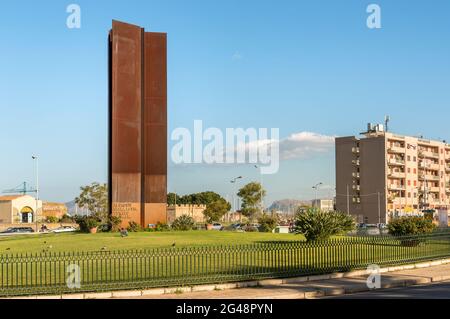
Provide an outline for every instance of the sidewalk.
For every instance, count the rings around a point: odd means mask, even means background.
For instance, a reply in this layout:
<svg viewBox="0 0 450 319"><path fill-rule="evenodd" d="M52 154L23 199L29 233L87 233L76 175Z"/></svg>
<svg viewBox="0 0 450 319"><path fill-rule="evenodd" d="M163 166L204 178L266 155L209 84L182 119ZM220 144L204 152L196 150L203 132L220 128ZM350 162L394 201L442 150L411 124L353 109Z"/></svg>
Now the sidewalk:
<svg viewBox="0 0 450 319"><path fill-rule="evenodd" d="M303 282L289 282L289 280L284 280L288 283L278 283L277 280L269 280L261 282L258 287L221 290L175 293L160 295L155 295L124 297L122 298L157 299L307 299L369 291L366 282L367 276L331 279ZM381 274L381 289L410 286L415 285L450 280L450 264L390 272Z"/></svg>

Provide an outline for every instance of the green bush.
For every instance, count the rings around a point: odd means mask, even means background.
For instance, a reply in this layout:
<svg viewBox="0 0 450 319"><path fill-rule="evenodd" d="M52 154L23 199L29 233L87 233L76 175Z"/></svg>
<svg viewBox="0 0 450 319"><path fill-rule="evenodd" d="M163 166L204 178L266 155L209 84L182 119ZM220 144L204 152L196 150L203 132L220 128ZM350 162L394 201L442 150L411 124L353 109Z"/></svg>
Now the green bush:
<svg viewBox="0 0 450 319"><path fill-rule="evenodd" d="M187 215L183 215L174 220L174 221L171 226L173 230L184 231L192 230L195 226L195 222L193 218Z"/></svg>
<svg viewBox="0 0 450 319"><path fill-rule="evenodd" d="M75 218L70 216L66 214L60 219L60 223L73 223L75 220Z"/></svg>
<svg viewBox="0 0 450 319"><path fill-rule="evenodd" d="M142 227L137 223L133 221L131 221L130 220L129 225L127 228L128 232L138 232L142 231Z"/></svg>
<svg viewBox="0 0 450 319"><path fill-rule="evenodd" d="M297 212L295 220L294 232L298 234L304 235L307 241L314 241L327 240L332 236L342 234L346 232L354 230L355 224L353 217L345 213L339 212L327 212L314 208L310 208L305 211Z"/></svg>
<svg viewBox="0 0 450 319"><path fill-rule="evenodd" d="M418 235L425 234L433 232L436 227L430 219L421 217L399 217L401 218L396 218L390 221L388 225L388 229L390 234L396 236Z"/></svg>
<svg viewBox="0 0 450 319"><path fill-rule="evenodd" d="M50 216L46 217L46 222L49 223L57 223L59 222L59 218L55 216Z"/></svg>
<svg viewBox="0 0 450 319"><path fill-rule="evenodd" d="M262 232L271 232L274 230L278 223L278 219L275 217L264 214L260 217L258 219L258 223L260 224L259 231Z"/></svg>
<svg viewBox="0 0 450 319"><path fill-rule="evenodd" d="M79 226L80 231L85 233L89 233L92 228L95 228L99 226L100 222L96 217L92 216L76 216L75 219L76 222Z"/></svg>
<svg viewBox="0 0 450 319"><path fill-rule="evenodd" d="M156 224L155 231L159 232L170 231L170 227L167 223L163 223L159 222Z"/></svg>

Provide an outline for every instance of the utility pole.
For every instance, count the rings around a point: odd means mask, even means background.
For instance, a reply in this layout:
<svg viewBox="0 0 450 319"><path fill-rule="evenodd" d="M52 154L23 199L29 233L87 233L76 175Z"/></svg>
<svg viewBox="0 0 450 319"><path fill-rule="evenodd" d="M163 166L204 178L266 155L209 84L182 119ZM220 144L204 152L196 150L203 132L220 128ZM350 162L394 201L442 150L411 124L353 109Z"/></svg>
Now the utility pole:
<svg viewBox="0 0 450 319"><path fill-rule="evenodd" d="M381 214L380 199L380 192L378 192L378 213L379 227L381 223Z"/></svg>
<svg viewBox="0 0 450 319"><path fill-rule="evenodd" d="M239 176L229 181L233 184L234 188L233 186L232 202L233 200L232 206L234 206L234 211L237 212L237 209L235 199L236 187L236 183L238 179L242 179L243 177L241 176ZM240 222L242 222L242 216L240 213Z"/></svg>
<svg viewBox="0 0 450 319"><path fill-rule="evenodd" d="M39 196L39 172L38 157L34 155L33 154L32 159L35 160L36 166L36 205L35 216L34 216L36 228L36 232L38 232L38 214Z"/></svg>
<svg viewBox="0 0 450 319"><path fill-rule="evenodd" d="M315 188L315 195L314 206L318 205L317 204L317 192L320 185L323 185L323 183L321 182L312 187L314 190Z"/></svg>
<svg viewBox="0 0 450 319"><path fill-rule="evenodd" d="M262 172L261 167L257 166L259 165L254 165L254 166L257 170L259 167L260 173L260 206L261 214L263 214L263 195Z"/></svg>
<svg viewBox="0 0 450 319"><path fill-rule="evenodd" d="M347 196L346 194L347 200L347 214L350 215L350 197L349 190L349 186L347 183Z"/></svg>

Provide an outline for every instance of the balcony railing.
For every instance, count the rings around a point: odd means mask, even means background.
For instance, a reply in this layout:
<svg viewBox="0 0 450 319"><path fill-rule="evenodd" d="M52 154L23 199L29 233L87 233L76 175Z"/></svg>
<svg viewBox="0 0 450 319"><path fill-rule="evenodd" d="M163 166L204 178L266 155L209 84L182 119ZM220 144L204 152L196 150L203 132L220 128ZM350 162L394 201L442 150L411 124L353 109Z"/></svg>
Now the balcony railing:
<svg viewBox="0 0 450 319"><path fill-rule="evenodd" d="M388 177L393 178L402 179L406 178L406 173L404 172L392 172L388 174Z"/></svg>
<svg viewBox="0 0 450 319"><path fill-rule="evenodd" d="M388 184L388 189L393 190L405 190L405 186L403 185L390 184L389 186Z"/></svg>
<svg viewBox="0 0 450 319"><path fill-rule="evenodd" d="M430 151L419 150L418 155L420 156L418 157L424 158L422 157L431 158L439 158L439 154L438 152L434 152Z"/></svg>
<svg viewBox="0 0 450 319"><path fill-rule="evenodd" d="M436 181L440 181L440 177L435 175L430 175L420 174L419 176L419 180Z"/></svg>
<svg viewBox="0 0 450 319"><path fill-rule="evenodd" d="M405 153L405 149L404 147L396 146L392 146L388 147L388 152L393 153Z"/></svg>
<svg viewBox="0 0 450 319"><path fill-rule="evenodd" d="M405 161L402 159L389 159L388 163L391 165L405 165Z"/></svg>
<svg viewBox="0 0 450 319"><path fill-rule="evenodd" d="M360 173L352 173L352 176L355 178L360 178Z"/></svg>

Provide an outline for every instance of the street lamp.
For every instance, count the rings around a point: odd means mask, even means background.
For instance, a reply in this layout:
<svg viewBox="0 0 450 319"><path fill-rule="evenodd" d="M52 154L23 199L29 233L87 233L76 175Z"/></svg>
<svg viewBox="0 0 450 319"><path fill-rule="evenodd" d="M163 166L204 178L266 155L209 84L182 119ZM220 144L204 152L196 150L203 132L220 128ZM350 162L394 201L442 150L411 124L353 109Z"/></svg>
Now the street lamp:
<svg viewBox="0 0 450 319"><path fill-rule="evenodd" d="M234 187L233 191L232 198L234 209L235 212L236 210L236 205L235 201L236 202L234 197L235 195L236 187ZM241 176L239 176L235 178L230 181L232 184L236 185L236 183L238 179L242 179L243 177Z"/></svg>
<svg viewBox="0 0 450 319"><path fill-rule="evenodd" d="M39 161L38 156L33 155L32 158L35 161L36 165L36 207L34 219L35 219L36 228L36 232L38 232L38 213L39 195Z"/></svg>
<svg viewBox="0 0 450 319"><path fill-rule="evenodd" d="M315 191L315 200L314 202L316 206L317 204L317 194L319 186L323 185L323 183L321 182L312 187Z"/></svg>
<svg viewBox="0 0 450 319"><path fill-rule="evenodd" d="M260 166L256 165L254 165L255 168L260 170L260 205L261 215L263 212L263 188L262 184L263 186L262 179L262 171Z"/></svg>

